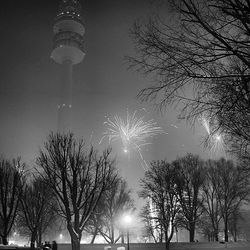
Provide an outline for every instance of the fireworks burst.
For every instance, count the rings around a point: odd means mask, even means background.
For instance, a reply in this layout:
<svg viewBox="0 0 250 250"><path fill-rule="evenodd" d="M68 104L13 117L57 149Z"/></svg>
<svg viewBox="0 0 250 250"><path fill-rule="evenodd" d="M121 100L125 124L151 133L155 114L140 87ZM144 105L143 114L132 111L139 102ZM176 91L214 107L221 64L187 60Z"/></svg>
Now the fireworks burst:
<svg viewBox="0 0 250 250"><path fill-rule="evenodd" d="M212 154L214 154L218 156L219 155L224 155L225 157L225 147L224 138L223 134L215 133L217 134L215 134L209 138L211 143L211 150Z"/></svg>
<svg viewBox="0 0 250 250"><path fill-rule="evenodd" d="M209 146L212 155L221 155L221 154L225 155L225 148L224 137L222 133L218 132L211 132L210 119L208 118L204 115L202 115L201 120L201 122L206 131L208 135L207 144Z"/></svg>
<svg viewBox="0 0 250 250"><path fill-rule="evenodd" d="M146 166L148 166L143 158L141 151L143 146L150 144L149 139L159 134L165 133L164 132L161 127L157 126L157 123L152 119L148 121L144 121L144 116L140 117L137 117L137 110L131 115L127 110L127 114L125 119L121 117L116 115L112 118L108 118L104 123L107 127L107 129L104 133L102 139L101 137L100 143L106 138L108 138L110 144L115 141L121 140L123 147L124 153L128 153L131 148L135 149L139 153L140 157Z"/></svg>

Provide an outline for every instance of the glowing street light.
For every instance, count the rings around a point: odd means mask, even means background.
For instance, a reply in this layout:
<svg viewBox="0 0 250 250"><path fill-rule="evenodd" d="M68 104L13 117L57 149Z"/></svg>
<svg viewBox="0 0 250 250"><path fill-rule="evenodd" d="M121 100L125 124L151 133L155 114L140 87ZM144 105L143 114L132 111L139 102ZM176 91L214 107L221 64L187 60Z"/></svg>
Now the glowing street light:
<svg viewBox="0 0 250 250"><path fill-rule="evenodd" d="M59 239L62 240L63 238L63 234L61 232L59 235Z"/></svg>
<svg viewBox="0 0 250 250"><path fill-rule="evenodd" d="M132 221L132 217L128 214L126 214L125 216L124 214L123 221L126 226L126 227L130 226L130 225Z"/></svg>
<svg viewBox="0 0 250 250"><path fill-rule="evenodd" d="M130 214L127 214L123 216L122 221L124 225L124 226L127 230L127 250L131 249L130 248L129 243L129 228L131 224L132 220L132 218Z"/></svg>

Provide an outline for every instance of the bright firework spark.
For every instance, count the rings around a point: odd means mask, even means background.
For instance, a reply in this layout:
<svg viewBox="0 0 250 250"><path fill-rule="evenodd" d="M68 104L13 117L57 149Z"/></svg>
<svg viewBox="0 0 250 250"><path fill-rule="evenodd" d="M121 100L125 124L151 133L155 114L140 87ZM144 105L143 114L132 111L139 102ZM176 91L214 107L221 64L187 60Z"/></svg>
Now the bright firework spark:
<svg viewBox="0 0 250 250"><path fill-rule="evenodd" d="M221 154L225 155L225 145L224 141L223 134L216 133L212 136L210 136L211 146L211 150L213 153L218 155Z"/></svg>
<svg viewBox="0 0 250 250"><path fill-rule="evenodd" d="M211 152L213 155L217 155L221 154L225 155L225 148L224 137L222 133L216 132L211 132L210 121L211 120L204 115L202 115L201 120L201 122L205 129L208 134L208 139L207 141L210 148Z"/></svg>
<svg viewBox="0 0 250 250"><path fill-rule="evenodd" d="M107 127L107 129L104 133L101 139L100 144L104 138L108 138L110 144L111 143L117 140L121 140L123 147L123 152L128 153L130 147L134 148L139 154L141 159L147 167L147 165L143 157L141 151L143 146L151 144L148 140L156 135L164 133L161 127L157 126L157 123L152 119L148 121L144 121L144 116L140 117L136 117L137 111L136 111L131 115L127 110L127 114L125 120L121 117L116 115L112 118L108 118L104 123Z"/></svg>

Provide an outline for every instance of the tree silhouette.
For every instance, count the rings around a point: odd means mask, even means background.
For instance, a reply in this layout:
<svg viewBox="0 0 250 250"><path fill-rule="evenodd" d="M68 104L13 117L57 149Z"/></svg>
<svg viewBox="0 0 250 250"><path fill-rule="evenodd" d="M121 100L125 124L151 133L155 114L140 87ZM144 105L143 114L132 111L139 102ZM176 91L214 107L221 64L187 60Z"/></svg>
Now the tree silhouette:
<svg viewBox="0 0 250 250"><path fill-rule="evenodd" d="M232 217L238 210L243 201L247 199L250 189L249 177L249 173L247 174L240 166L235 166L233 162L229 160L224 160L226 159L222 158L216 162L215 166L218 176L218 183L216 187L216 192L219 203L221 215L223 219L224 225L224 229L225 241L228 241L228 229L230 217Z"/></svg>
<svg viewBox="0 0 250 250"><path fill-rule="evenodd" d="M72 249L75 250L80 250L80 243L83 229L87 224L90 217L94 211L100 199L104 192L113 181L113 174L114 161L111 157L111 149L106 150L99 156L92 146L89 150L82 140L77 141L72 134L55 134L51 133L45 145L45 149L41 151L37 161L42 170L41 174L45 179L47 185L51 187L55 194L58 202L59 209L59 214L65 218L67 224L67 228L71 237Z"/></svg>
<svg viewBox="0 0 250 250"><path fill-rule="evenodd" d="M99 233L103 236L107 243L112 244L116 243L122 236L122 229L120 224L121 216L127 211L133 209L133 203L130 195L131 191L128 189L126 181L119 177L117 177L110 186L105 192L103 196L103 207L102 220L101 218L102 223L102 227L99 228ZM115 230L118 231L118 235L116 236Z"/></svg>
<svg viewBox="0 0 250 250"><path fill-rule="evenodd" d="M187 154L187 155L174 161L173 164L177 172L175 176L176 190L181 207L181 215L179 218L185 228L189 230L190 236L190 242L194 242L196 223L202 212L202 205L203 201L200 195L201 188L205 178L203 166L203 162L198 155Z"/></svg>
<svg viewBox="0 0 250 250"><path fill-rule="evenodd" d="M161 243L163 242L164 234L163 228L161 224L157 223L157 216L155 216L154 211L152 200L149 197L149 199L146 203L146 204L142 209L140 216L141 217L144 224L145 236L149 238L149 239L152 238L155 243Z"/></svg>
<svg viewBox="0 0 250 250"><path fill-rule="evenodd" d="M41 238L42 234L46 232L51 225L56 223L57 217L58 217L56 212L57 206L53 193L50 187L45 183L41 177L36 177L24 186L23 191L20 208L18 214L18 218L17 225L18 229L21 233L21 235L30 237L30 245L33 250L35 247L35 242L37 242L37 246L41 246Z"/></svg>
<svg viewBox="0 0 250 250"><path fill-rule="evenodd" d="M206 178L202 186L201 195L203 199L203 203L202 205L204 212L201 222L204 226L206 221L209 226L210 224L211 239L218 241L219 227L221 221L223 221L225 241L228 241L228 233L229 227L235 241L237 238L238 224L240 217L240 211L244 202L248 202L250 188L249 173L239 166L234 164L233 161L222 158L218 160L210 160L206 161L206 167L204 170L206 173Z"/></svg>
<svg viewBox="0 0 250 250"><path fill-rule="evenodd" d="M209 224L211 225L211 229L210 229L212 233L211 238L216 241L220 240L219 239L219 224L222 218L222 216L220 212L219 202L217 193L218 189L219 181L217 169L215 166L216 162L215 160L207 160L205 164L206 168L204 170L206 173L206 177L204 182L202 186L202 190L203 204L203 208L208 217Z"/></svg>
<svg viewBox="0 0 250 250"><path fill-rule="evenodd" d="M175 188L175 179L174 177L176 173L174 167L166 161L157 161L151 163L150 169L146 172L144 177L141 181L141 186L142 190L140 191L139 196L145 199L150 199L152 202L152 206L150 209L150 218L155 224L154 228L161 227L164 233L165 245L165 249L169 249L170 244L174 231L177 221L177 216L180 210L180 204L179 204Z"/></svg>
<svg viewBox="0 0 250 250"><path fill-rule="evenodd" d="M182 111L179 118L197 121L201 115L205 115L209 118L211 125L210 135L220 132L224 134L229 148L241 157L245 157L249 160L250 133L249 129L250 121L250 58L249 53L250 25L250 5L248 0L203 0L181 0L172 2L172 13L168 13L172 19L158 16L151 18L147 24L136 23L131 35L135 41L136 57L129 57L130 65L141 72L155 76L155 83L141 90L139 96L143 101L154 100L163 108L170 104L177 103L181 106Z"/></svg>
<svg viewBox="0 0 250 250"><path fill-rule="evenodd" d="M21 198L22 192L22 187L24 183L24 169L25 165L21 163L20 158L11 160L12 161L1 158L0 163L0 235L2 239L2 243L5 245L9 244L7 240L15 221L19 204Z"/></svg>

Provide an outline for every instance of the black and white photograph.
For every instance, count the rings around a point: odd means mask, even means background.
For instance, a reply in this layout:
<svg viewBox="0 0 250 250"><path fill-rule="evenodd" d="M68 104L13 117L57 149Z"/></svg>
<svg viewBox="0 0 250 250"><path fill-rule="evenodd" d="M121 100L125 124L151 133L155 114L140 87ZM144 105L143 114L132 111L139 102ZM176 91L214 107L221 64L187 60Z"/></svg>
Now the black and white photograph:
<svg viewBox="0 0 250 250"><path fill-rule="evenodd" d="M221 249L250 250L250 0L7 0L0 3L0 204L0 250L203 250Z"/></svg>

